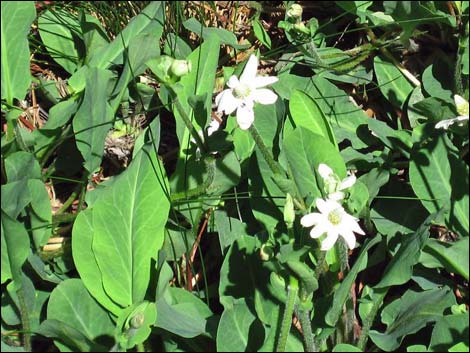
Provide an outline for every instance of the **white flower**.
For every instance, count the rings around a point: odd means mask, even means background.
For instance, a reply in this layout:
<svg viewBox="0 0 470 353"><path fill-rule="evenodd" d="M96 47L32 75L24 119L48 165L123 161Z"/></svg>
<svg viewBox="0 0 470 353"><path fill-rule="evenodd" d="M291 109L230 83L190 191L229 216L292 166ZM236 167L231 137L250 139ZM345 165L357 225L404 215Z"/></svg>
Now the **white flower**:
<svg viewBox="0 0 470 353"><path fill-rule="evenodd" d="M453 124L457 123L457 126L464 126L469 120L469 102L462 97L458 95L454 95L454 100L457 110L460 115L454 118L442 120L438 122L435 126L436 130L442 128L446 130Z"/></svg>
<svg viewBox="0 0 470 353"><path fill-rule="evenodd" d="M228 115L237 110L236 116L238 125L244 130L248 129L252 124L254 120L254 116L253 107L255 102L266 105L275 103L277 99L277 95L270 90L262 87L272 84L278 81L278 77L266 76L257 76L258 59L255 55L251 55L245 67L244 71L238 79L235 75L231 76L227 84L229 88L216 95L215 102L218 107L218 112L223 112Z"/></svg>
<svg viewBox="0 0 470 353"><path fill-rule="evenodd" d="M324 181L325 191L329 200L338 201L343 200L345 196L342 191L348 189L354 185L356 181L356 177L354 175L350 175L342 180L339 179L339 178L328 165L321 163L318 168L318 172Z"/></svg>
<svg viewBox="0 0 470 353"><path fill-rule="evenodd" d="M321 251L327 251L333 247L337 240L338 236L342 236L350 249L354 248L356 240L354 232L363 235L365 234L358 224L358 219L348 214L338 202L329 199L325 200L318 198L316 201L316 205L320 213L311 213L306 215L301 218L301 226L308 227L314 226L310 232L311 238L318 238L324 234L327 234L326 238L321 242Z"/></svg>

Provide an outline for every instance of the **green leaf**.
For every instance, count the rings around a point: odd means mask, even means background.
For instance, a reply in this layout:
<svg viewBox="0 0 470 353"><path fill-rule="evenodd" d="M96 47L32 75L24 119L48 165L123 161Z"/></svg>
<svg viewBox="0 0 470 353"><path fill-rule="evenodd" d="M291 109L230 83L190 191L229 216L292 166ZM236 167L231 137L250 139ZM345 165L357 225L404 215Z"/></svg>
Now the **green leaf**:
<svg viewBox="0 0 470 353"><path fill-rule="evenodd" d="M205 41L211 38L218 38L222 44L228 45L238 50L242 49L246 49L251 45L240 45L234 33L222 28L209 27L205 27L198 21L193 17L183 22L183 26L188 30L193 32L199 36L203 36L202 37Z"/></svg>
<svg viewBox="0 0 470 353"><path fill-rule="evenodd" d="M94 68L90 68L87 73L86 82L86 88L83 100L73 120L73 129L75 133L75 138L77 146L85 161L84 166L90 173L94 172L100 165L104 149L105 138L112 125L112 112L107 100L108 98L107 93L108 85L111 79L111 71Z"/></svg>
<svg viewBox="0 0 470 353"><path fill-rule="evenodd" d="M270 276L270 271L264 266L259 254L258 240L252 236L243 235L232 244L225 257L220 273L219 293L220 301L225 308L230 307L238 298L254 298L256 290L262 293L264 297L269 297L268 285ZM245 271L239 271L242 267Z"/></svg>
<svg viewBox="0 0 470 353"><path fill-rule="evenodd" d="M27 36L30 30L30 27L36 15L35 7L33 1L11 1L11 2L1 2L1 98L6 100L7 104L12 105L15 98L20 99L24 98L31 82L30 65L30 56L28 40Z"/></svg>
<svg viewBox="0 0 470 353"><path fill-rule="evenodd" d="M2 196L1 201L1 208L4 213L13 219L16 219L23 210L31 201L31 194L28 187L28 179L24 179L2 185L1 186L1 192Z"/></svg>
<svg viewBox="0 0 470 353"><path fill-rule="evenodd" d="M129 47L130 41L140 33L150 33L160 30L163 22L163 13L164 9L163 2L152 2L137 16L133 18L122 32L118 34L112 42L105 46L99 48L88 63L88 66L84 66L75 72L73 76L69 80L69 85L77 92L81 91L87 86L85 78L87 70L94 67L101 69L105 69L114 64L122 63L122 55L124 50ZM148 44L158 46L158 43L152 43Z"/></svg>
<svg viewBox="0 0 470 353"><path fill-rule="evenodd" d="M424 249L424 255L431 256L440 266L445 268L450 273L458 273L466 279L469 280L469 237L463 237L453 243L447 243L439 241L435 239L429 239Z"/></svg>
<svg viewBox="0 0 470 353"><path fill-rule="evenodd" d="M408 182L401 181L394 178L387 183L388 179L388 171L384 178L383 182L387 184L380 189L380 194L374 201L371 211L371 219L381 234L392 236L398 233L405 234L412 233L418 228L428 215L427 211L422 205L419 199L416 198ZM378 179L376 172L371 178L363 181L369 186L373 186L369 183L377 183ZM376 185L377 188L383 185ZM400 212L395 211L400 209Z"/></svg>
<svg viewBox="0 0 470 353"><path fill-rule="evenodd" d="M451 348L458 342L464 342L468 351L469 341L469 314L468 311L466 313L444 316L437 321L434 327L431 337L431 341L429 345L429 352L440 352L451 351Z"/></svg>
<svg viewBox="0 0 470 353"><path fill-rule="evenodd" d="M424 91L428 93L431 97L438 98L449 103L453 104L454 102L453 96L452 92L454 87L454 78L452 70L453 70L447 62L438 59L434 64L427 67L424 71L422 75L422 79Z"/></svg>
<svg viewBox="0 0 470 353"><path fill-rule="evenodd" d="M463 235L468 234L469 228L469 204L468 185L469 169L465 162L459 157L458 152L452 145L446 135L442 134L432 139L428 139L427 143L415 150L411 157L409 172L411 185L424 206L430 213L435 212L439 209L445 207L451 209L446 214L446 224L449 228L458 233Z"/></svg>
<svg viewBox="0 0 470 353"><path fill-rule="evenodd" d="M407 98L414 88L412 84L406 79L398 68L390 62L382 60L379 56L374 57L374 67L378 83L382 93L397 109L402 109Z"/></svg>
<svg viewBox="0 0 470 353"><path fill-rule="evenodd" d="M258 18L257 18L252 21L253 30L256 37L261 43L269 49L271 49L271 40L268 33L266 31Z"/></svg>
<svg viewBox="0 0 470 353"><path fill-rule="evenodd" d="M367 124L369 119L363 110L359 107L351 102L348 94L344 91L338 88L326 79L315 75L310 82L305 92L309 92L310 97L316 102L324 114L328 119L331 126L335 134L336 140L339 143L346 139L350 141L353 147L357 149L368 146L359 136L360 126Z"/></svg>
<svg viewBox="0 0 470 353"><path fill-rule="evenodd" d="M349 344L345 344L343 343L337 345L333 348L332 352L363 352L357 347Z"/></svg>
<svg viewBox="0 0 470 353"><path fill-rule="evenodd" d="M191 53L187 60L191 62L192 69L190 73L181 78L179 85L174 86L177 94L177 98L181 103L187 115L192 118L193 125L197 131L201 130L205 127L205 123L210 119L212 100L212 93L214 88L215 78L218 62L218 55L213 55L219 51L220 43L218 37L211 37L212 39L206 41L199 47ZM173 109L176 119L176 132L181 146L186 146L190 136L183 119L177 109ZM194 95L204 97L203 105L199 111L193 113L193 110L189 103L189 98ZM193 116L198 112L200 116Z"/></svg>
<svg viewBox="0 0 470 353"><path fill-rule="evenodd" d="M293 128L302 127L311 131L329 140L333 145L337 147L337 144L332 129L324 115L315 101L309 96L303 92L296 89L291 96L289 103L289 109L293 122ZM287 128L292 126L287 123L284 132L286 136L292 131Z"/></svg>
<svg viewBox="0 0 470 353"><path fill-rule="evenodd" d="M10 217L2 210L1 213L1 284L5 283L9 279L13 279L16 283L18 287L21 286L21 267L27 258L30 251L30 244L28 235L23 224Z"/></svg>
<svg viewBox="0 0 470 353"><path fill-rule="evenodd" d="M381 333L374 330L370 330L370 336L373 342L381 349L385 351L393 351L399 347L405 336L412 334L418 331L429 323L438 320L443 314L444 310L455 304L455 298L450 290L442 288L421 292L416 292L409 290L400 298L388 305L382 312L382 322L386 324L387 328L385 332Z"/></svg>
<svg viewBox="0 0 470 353"><path fill-rule="evenodd" d="M46 337L53 338L55 339L55 344L59 347L61 351L78 351L82 352L99 351L105 351L104 347L96 345L92 342L82 333L67 323L56 320L48 319L43 321L40 326L35 332Z"/></svg>
<svg viewBox="0 0 470 353"><path fill-rule="evenodd" d="M250 309L250 304L247 299L242 298L234 301L233 306L226 308L222 314L217 331L217 351L222 352L243 352L250 351L255 352L261 347L264 341L264 330L263 326Z"/></svg>
<svg viewBox="0 0 470 353"><path fill-rule="evenodd" d="M405 236L400 247L386 268L382 277L382 280L375 287L380 288L406 283L411 278L414 264L418 263L421 252L429 237L429 228L433 221L441 215L442 210L429 216L418 229L414 234Z"/></svg>
<svg viewBox="0 0 470 353"><path fill-rule="evenodd" d="M406 130L396 130L390 127L385 123L379 120L375 119L369 119L368 124L369 129L373 132L375 136L381 140L385 145L393 151L397 151L403 154L408 159L412 146L412 141L411 134Z"/></svg>
<svg viewBox="0 0 470 353"><path fill-rule="evenodd" d="M49 116L47 122L42 129L45 130L53 130L57 128L60 128L65 126L72 116L77 110L78 106L77 100L72 98L67 100L60 102L52 107L49 112Z"/></svg>
<svg viewBox="0 0 470 353"><path fill-rule="evenodd" d="M334 327L343 311L344 305L350 293L353 284L359 272L360 272L366 268L368 259L368 250L375 245L381 241L381 236L377 236L364 245L361 252L354 265L349 272L346 277L342 282L339 288L335 290L334 295L332 306L329 309L325 317L325 322L329 325Z"/></svg>
<svg viewBox="0 0 470 353"><path fill-rule="evenodd" d="M246 235L245 224L239 220L235 218L229 217L225 211L219 209L214 212L214 217L215 223L217 230L222 254L226 247L230 246L231 244L243 235Z"/></svg>
<svg viewBox="0 0 470 353"><path fill-rule="evenodd" d="M284 139L283 144L283 150L287 158L288 164L292 171L293 176L302 197L309 195L316 197L322 197L319 181L321 178L317 173L319 164L326 163L342 180L346 175L346 168L343 160L340 154L333 145L325 138L302 127L299 127Z"/></svg>
<svg viewBox="0 0 470 353"><path fill-rule="evenodd" d="M52 58L68 72L73 73L76 69L79 62L79 52L77 49L77 45L81 39L82 35L80 26L77 18L68 11L60 9L54 9L53 11L47 10L39 17L38 22L39 32L42 41Z"/></svg>
<svg viewBox="0 0 470 353"><path fill-rule="evenodd" d="M214 314L204 302L193 294L181 288L170 287L166 293L165 297L157 299L157 306L158 316L156 326L182 337L187 338L192 338L207 333L208 319Z"/></svg>
<svg viewBox="0 0 470 353"><path fill-rule="evenodd" d="M169 204L167 192L168 188L166 176L162 174L163 168L152 147L147 146L141 150L128 169L117 177L115 181L95 204L92 209L93 228L92 253L77 254L81 256L95 256L102 278L101 282L94 285L103 285L106 294L115 302L124 307L137 303L143 300L149 282L151 259L157 257L157 252L163 246L164 232L164 226L168 218Z"/></svg>
<svg viewBox="0 0 470 353"><path fill-rule="evenodd" d="M5 160L5 170L8 182L18 181L26 178L27 179L33 178L37 179L41 179L41 170L39 164L32 153L27 152L23 151L19 151L9 155Z"/></svg>
<svg viewBox="0 0 470 353"><path fill-rule="evenodd" d="M116 112L123 98L127 91L127 86L131 80L144 72L146 67L145 64L148 60L158 57L160 53L159 46L156 44L159 42L163 29L163 25L150 34L148 33L141 33L130 40L128 49L126 48L124 57L125 61L123 70L113 91L110 103L112 111ZM149 45L149 43L155 43L155 45Z"/></svg>
<svg viewBox="0 0 470 353"><path fill-rule="evenodd" d="M114 331L114 325L108 314L108 312L93 299L86 289L83 283L80 279L69 279L60 283L51 293L47 308L47 320L56 320L65 323L78 331L82 334L89 340L93 342L99 337L101 339L105 336L113 337Z"/></svg>
<svg viewBox="0 0 470 353"><path fill-rule="evenodd" d="M31 207L28 211L28 215L30 219L31 231L36 249L46 244L51 234L52 214L50 198L45 186L41 180L36 179L28 180L28 187L31 194Z"/></svg>

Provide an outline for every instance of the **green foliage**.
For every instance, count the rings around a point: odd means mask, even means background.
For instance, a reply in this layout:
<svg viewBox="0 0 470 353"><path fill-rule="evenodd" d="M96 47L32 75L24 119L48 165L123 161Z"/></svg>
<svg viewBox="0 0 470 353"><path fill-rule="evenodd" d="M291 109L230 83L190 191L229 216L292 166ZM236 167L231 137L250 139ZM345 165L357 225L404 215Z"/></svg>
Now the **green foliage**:
<svg viewBox="0 0 470 353"><path fill-rule="evenodd" d="M286 1L285 9L272 2L239 2L225 8L223 2L140 3L30 2L2 2L2 116L1 215L2 351L360 351L468 351L469 209L468 114L458 101L468 99L468 2L344 1L305 6Z"/></svg>

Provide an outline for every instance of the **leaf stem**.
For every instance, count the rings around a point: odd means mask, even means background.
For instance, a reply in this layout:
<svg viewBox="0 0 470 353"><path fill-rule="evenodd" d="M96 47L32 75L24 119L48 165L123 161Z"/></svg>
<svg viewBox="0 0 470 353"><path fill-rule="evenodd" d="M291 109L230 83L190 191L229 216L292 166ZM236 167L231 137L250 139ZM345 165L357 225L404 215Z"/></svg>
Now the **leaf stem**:
<svg viewBox="0 0 470 353"><path fill-rule="evenodd" d="M290 281L288 288L286 306L281 324L280 334L278 340L276 348L276 352L285 352L287 341L291 326L292 322L292 315L293 315L299 287L298 284L298 280L294 277L290 276Z"/></svg>
<svg viewBox="0 0 470 353"><path fill-rule="evenodd" d="M377 290L378 295L375 299L374 303L369 313L363 323L362 330L360 336L358 340L358 348L362 351L364 351L366 346L369 334L370 329L374 321L378 311L381 306L384 299L388 291L388 288L382 288Z"/></svg>

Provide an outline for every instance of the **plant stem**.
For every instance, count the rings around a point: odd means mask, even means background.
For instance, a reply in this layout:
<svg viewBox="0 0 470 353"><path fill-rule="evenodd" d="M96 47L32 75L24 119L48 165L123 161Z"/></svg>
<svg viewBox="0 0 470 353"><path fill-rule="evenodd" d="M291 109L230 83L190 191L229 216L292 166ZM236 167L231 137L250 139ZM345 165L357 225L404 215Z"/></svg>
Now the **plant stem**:
<svg viewBox="0 0 470 353"><path fill-rule="evenodd" d="M310 316L310 311L308 310L299 310L297 315L299 319L301 326L303 334L305 347L306 352L316 352L318 351L314 341L314 336L312 330Z"/></svg>
<svg viewBox="0 0 470 353"><path fill-rule="evenodd" d="M278 164L274 159L270 151L267 146L266 146L254 124L252 124L249 129L250 132L255 142L267 163L273 174L285 175L285 174L281 169Z"/></svg>
<svg viewBox="0 0 470 353"><path fill-rule="evenodd" d="M294 310L296 301L298 294L298 280L294 277L290 275L290 282L288 288L287 299L286 306L281 324L281 328L277 343L276 352L285 352L287 340L290 330L292 322L292 317Z"/></svg>
<svg viewBox="0 0 470 353"><path fill-rule="evenodd" d="M274 175L285 177L285 173L274 159L268 147L266 146L254 124L252 124L249 129L252 137L268 165ZM293 182L295 190L296 195L293 195L293 200L294 204L299 210L306 211L306 207L304 201L300 196L295 182ZM285 192L286 192L282 185L279 185L275 178L274 181L279 188ZM292 175L288 172L288 176L291 181L293 181Z"/></svg>
<svg viewBox="0 0 470 353"><path fill-rule="evenodd" d="M381 306L384 299L388 291L388 288L382 288L377 290L377 295L378 295L375 299L374 303L369 313L363 323L362 330L357 345L360 350L364 351L366 346L369 334L370 329L374 321L378 311Z"/></svg>
<svg viewBox="0 0 470 353"><path fill-rule="evenodd" d="M23 328L23 342L25 352L32 351L31 342L30 324L27 305L26 305L23 288L21 288L17 290L17 294L19 305L20 314Z"/></svg>
<svg viewBox="0 0 470 353"><path fill-rule="evenodd" d="M201 137L196 130L180 101L177 97L177 95L173 88L169 87L170 92L171 92L174 97L173 101L176 107L176 108L182 119L189 131L192 137L193 137L201 152L204 153L206 152L206 148L204 143Z"/></svg>

